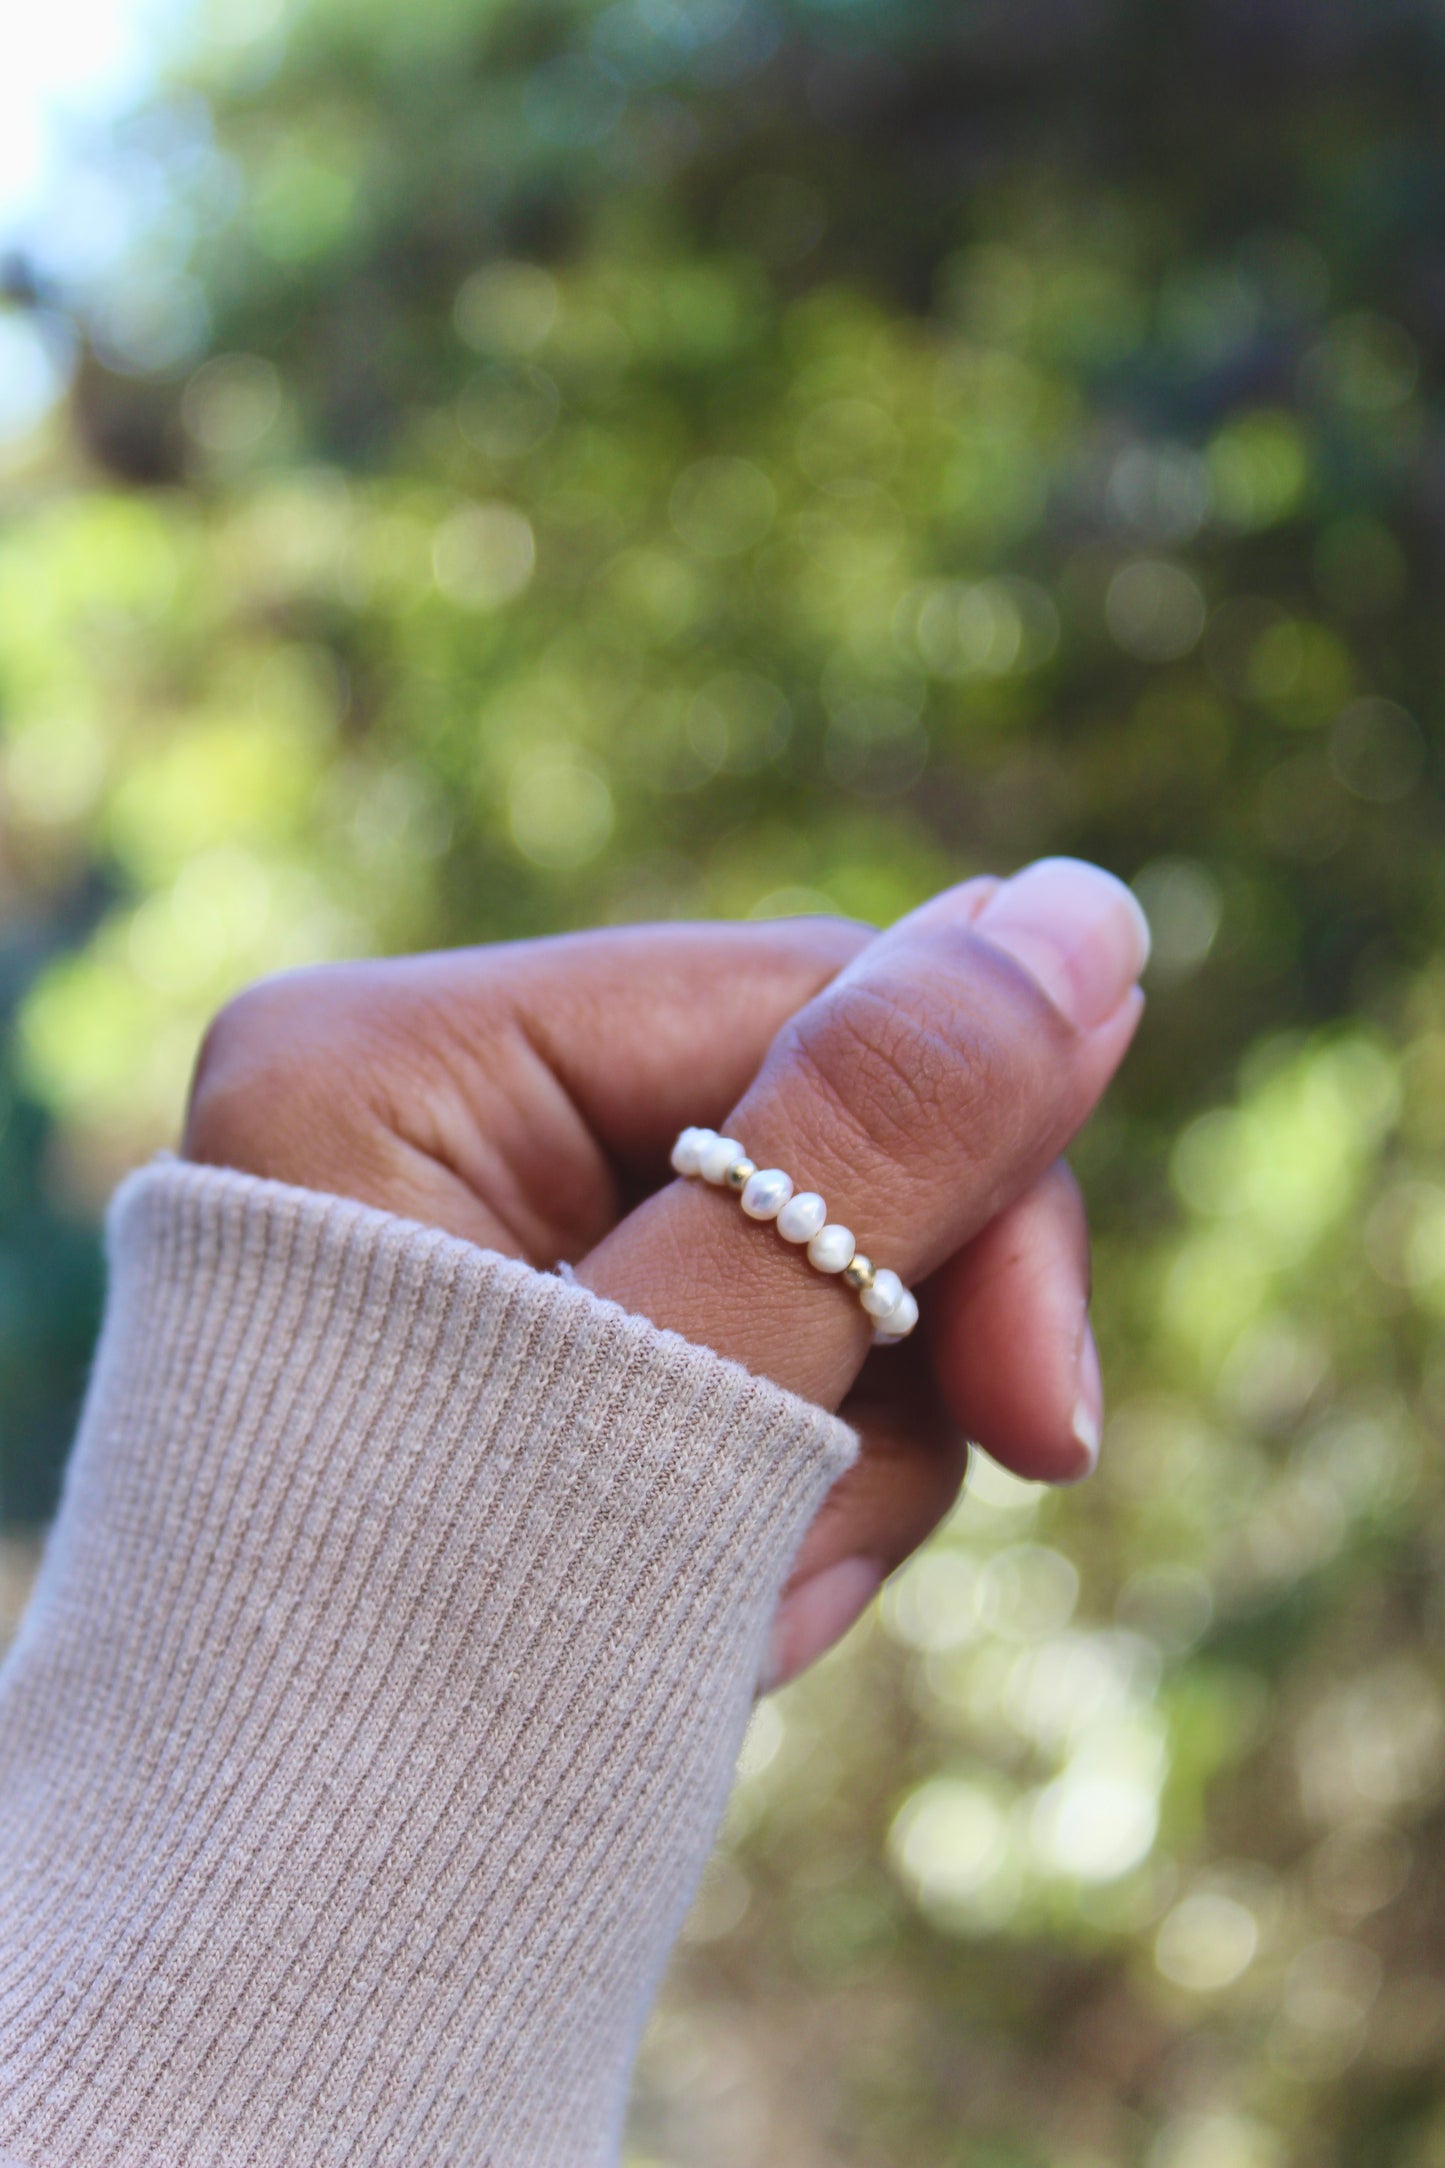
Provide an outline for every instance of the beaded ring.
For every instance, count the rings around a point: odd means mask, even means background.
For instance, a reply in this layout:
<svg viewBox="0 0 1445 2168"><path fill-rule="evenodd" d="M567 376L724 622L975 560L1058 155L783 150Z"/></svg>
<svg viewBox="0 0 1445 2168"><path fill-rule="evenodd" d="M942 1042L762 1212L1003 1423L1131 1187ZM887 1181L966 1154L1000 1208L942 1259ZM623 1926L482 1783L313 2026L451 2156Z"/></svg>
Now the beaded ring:
<svg viewBox="0 0 1445 2168"><path fill-rule="evenodd" d="M671 1151L671 1165L680 1176L699 1179L737 1194L744 1213L757 1221L772 1221L785 1241L805 1246L808 1260L820 1273L839 1276L859 1297L863 1309L875 1323L875 1343L894 1344L912 1332L919 1318L918 1301L893 1270L877 1266L857 1249L852 1232L845 1226L829 1222L825 1202L815 1191L796 1192L792 1179L780 1169L759 1170L741 1144L710 1129L690 1127L680 1133Z"/></svg>

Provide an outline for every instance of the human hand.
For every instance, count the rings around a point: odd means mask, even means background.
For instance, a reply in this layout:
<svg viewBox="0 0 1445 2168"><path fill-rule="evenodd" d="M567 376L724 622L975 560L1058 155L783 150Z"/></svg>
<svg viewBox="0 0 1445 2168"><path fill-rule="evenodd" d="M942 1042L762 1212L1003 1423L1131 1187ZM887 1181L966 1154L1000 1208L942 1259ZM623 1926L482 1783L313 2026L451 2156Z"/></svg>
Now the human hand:
<svg viewBox="0 0 1445 2168"><path fill-rule="evenodd" d="M1046 860L1007 883L976 881L945 893L883 935L833 920L637 928L289 974L248 990L215 1021L198 1062L184 1138L186 1156L374 1204L543 1267L565 1258L585 1285L843 1414L859 1428L864 1449L804 1540L775 1629L771 1683L795 1674L845 1629L881 1581L931 1530L958 1492L970 1435L1020 1473L1065 1481L1088 1471L1097 1451L1102 1392L1088 1317L1087 1240L1078 1192L1057 1157L1096 1103L1136 1027L1148 934L1128 890L1095 868ZM869 1254L921 1288L924 1327L901 1347L870 1352L872 1326L856 1302L720 1191L670 1179L667 1149L689 1122L738 1135L759 1165L779 1164L823 1193Z"/></svg>

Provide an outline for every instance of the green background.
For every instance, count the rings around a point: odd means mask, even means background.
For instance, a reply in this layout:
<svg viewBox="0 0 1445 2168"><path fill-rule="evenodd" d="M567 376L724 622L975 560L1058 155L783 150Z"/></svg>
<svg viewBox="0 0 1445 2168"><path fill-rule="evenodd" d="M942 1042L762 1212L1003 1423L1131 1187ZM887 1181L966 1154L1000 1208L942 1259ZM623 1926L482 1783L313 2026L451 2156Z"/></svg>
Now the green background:
<svg viewBox="0 0 1445 2168"><path fill-rule="evenodd" d="M639 0L604 7L465 0L245 0L192 24L165 94L114 134L104 171L133 221L123 272L80 304L34 266L10 266L7 304L74 358L68 402L5 460L0 539L0 996L5 1022L0 1180L0 1499L16 1527L48 1514L98 1309L97 1215L116 1173L172 1138L203 1021L242 982L299 961L644 917L838 909L883 923L944 881L1058 850L1093 855L1134 881L1157 933L1148 1018L1126 1073L1076 1155L1098 1232L1098 1319L1112 1409L1100 1478L1055 1498L982 1466L955 1519L834 1660L759 1715L730 1822L644 2052L632 2158L673 2168L1395 2168L1444 2164L1445 1482L1445 999L1441 776L1445 18L1427 0L1011 0L955 5Z"/></svg>

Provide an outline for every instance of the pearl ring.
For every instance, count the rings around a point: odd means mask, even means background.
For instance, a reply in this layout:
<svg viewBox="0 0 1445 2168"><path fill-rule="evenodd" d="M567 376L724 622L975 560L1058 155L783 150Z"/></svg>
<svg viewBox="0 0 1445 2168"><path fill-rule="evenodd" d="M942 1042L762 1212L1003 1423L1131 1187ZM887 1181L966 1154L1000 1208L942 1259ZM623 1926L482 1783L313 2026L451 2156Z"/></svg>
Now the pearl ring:
<svg viewBox="0 0 1445 2168"><path fill-rule="evenodd" d="M744 1213L757 1221L772 1221L785 1241L805 1246L809 1261L821 1274L838 1275L858 1294L863 1309L875 1323L875 1343L894 1344L907 1336L919 1321L918 1301L893 1270L878 1266L859 1251L848 1227L829 1222L823 1197L812 1191L796 1192L792 1179L782 1169L758 1169L741 1144L710 1129L690 1127L680 1133L671 1151L671 1163L677 1174L737 1193Z"/></svg>

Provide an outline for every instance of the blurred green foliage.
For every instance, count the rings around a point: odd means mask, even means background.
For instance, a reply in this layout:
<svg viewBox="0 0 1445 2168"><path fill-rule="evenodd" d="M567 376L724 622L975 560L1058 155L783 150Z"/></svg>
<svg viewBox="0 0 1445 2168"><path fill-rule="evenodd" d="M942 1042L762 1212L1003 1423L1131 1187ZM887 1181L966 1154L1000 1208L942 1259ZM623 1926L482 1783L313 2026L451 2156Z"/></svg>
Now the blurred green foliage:
<svg viewBox="0 0 1445 2168"><path fill-rule="evenodd" d="M12 280L17 303L78 342L65 423L12 452L0 550L0 785L14 1112L0 1147L0 1451L12 1514L42 1509L94 1313L93 1247L73 1231L120 1165L171 1136L203 1019L246 978L302 960L642 916L839 909L884 921L945 879L1060 849L1094 855L1134 879L1157 931L1149 1018L1127 1074L1078 1155L1099 1231L1099 1323L1114 1404L1102 1476L1082 1495L1048 1498L981 1462L968 1500L837 1659L758 1713L734 1810L643 2057L635 2162L800 2168L1440 2168L1444 2162L1445 1370L1445 880L1441 812L1445 19L1425 0L974 1L945 9L877 1L235 0L206 18L169 94L116 137L113 185L137 210L124 272L78 310L40 278Z"/></svg>

